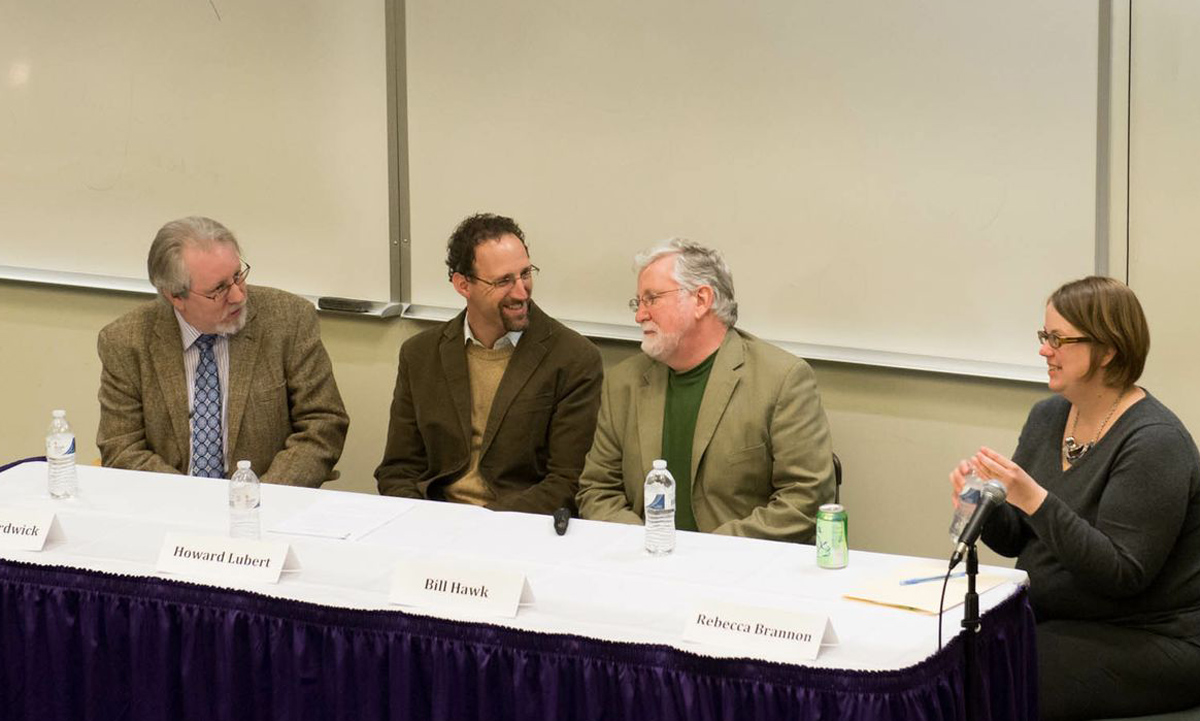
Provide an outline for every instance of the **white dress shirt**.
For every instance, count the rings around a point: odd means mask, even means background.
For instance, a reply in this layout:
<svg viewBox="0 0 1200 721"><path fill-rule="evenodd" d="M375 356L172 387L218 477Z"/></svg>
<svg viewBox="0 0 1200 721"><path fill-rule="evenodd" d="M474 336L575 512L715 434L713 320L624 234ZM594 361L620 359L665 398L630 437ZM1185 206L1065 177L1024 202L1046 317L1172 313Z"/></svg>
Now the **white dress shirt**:
<svg viewBox="0 0 1200 721"><path fill-rule="evenodd" d="M494 345L492 349L501 349L509 345L516 347L524 331L510 331L499 338ZM465 313L464 315L464 334L466 342L470 342L481 347L486 347L474 337Z"/></svg>

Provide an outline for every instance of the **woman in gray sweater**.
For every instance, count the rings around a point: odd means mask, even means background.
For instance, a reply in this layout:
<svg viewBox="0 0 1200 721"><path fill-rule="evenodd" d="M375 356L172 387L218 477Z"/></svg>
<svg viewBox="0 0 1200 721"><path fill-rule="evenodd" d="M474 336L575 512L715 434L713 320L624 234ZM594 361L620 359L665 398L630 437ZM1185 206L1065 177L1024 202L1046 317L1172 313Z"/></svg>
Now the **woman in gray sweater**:
<svg viewBox="0 0 1200 721"><path fill-rule="evenodd" d="M1139 301L1129 288L1112 278L1090 277L1061 286L1048 300L1039 353L1048 362L1049 388L1057 394L1033 407L1011 460L987 447L950 473L956 496L970 468L1005 484L1008 504L990 518L981 538L1001 555L1018 557L1017 566L1029 573L1031 600L1036 617L1042 719L1088 719L1156 713L1200 705L1200 456L1188 431L1173 413L1136 383L1143 369L1149 346L1148 328Z"/></svg>

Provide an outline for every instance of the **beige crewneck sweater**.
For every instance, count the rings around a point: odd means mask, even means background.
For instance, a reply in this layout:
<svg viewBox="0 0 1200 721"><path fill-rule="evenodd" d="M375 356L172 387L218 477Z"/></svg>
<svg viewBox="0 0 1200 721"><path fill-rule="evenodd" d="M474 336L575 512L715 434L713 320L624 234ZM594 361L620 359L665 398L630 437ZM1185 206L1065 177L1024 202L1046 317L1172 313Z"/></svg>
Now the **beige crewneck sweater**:
<svg viewBox="0 0 1200 721"><path fill-rule="evenodd" d="M445 497L451 501L484 506L495 499L495 495L479 471L482 441L494 397L514 350L512 344L498 349L488 349L474 343L466 343L466 354L472 403L471 414L471 438L470 445L471 455L468 469L461 477L444 488Z"/></svg>

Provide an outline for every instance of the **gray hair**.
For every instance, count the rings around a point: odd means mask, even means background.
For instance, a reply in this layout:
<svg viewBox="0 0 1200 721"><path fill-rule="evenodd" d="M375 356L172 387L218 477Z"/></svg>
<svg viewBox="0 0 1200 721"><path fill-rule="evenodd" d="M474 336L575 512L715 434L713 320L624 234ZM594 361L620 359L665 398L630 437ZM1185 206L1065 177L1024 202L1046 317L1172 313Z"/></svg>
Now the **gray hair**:
<svg viewBox="0 0 1200 721"><path fill-rule="evenodd" d="M636 256L635 266L638 273L659 259L672 255L676 258L672 276L682 287L692 292L703 286L709 286L713 291L714 297L712 311L727 327L731 327L737 322L738 308L734 295L734 286L731 272L721 253L684 238L672 238Z"/></svg>
<svg viewBox="0 0 1200 721"><path fill-rule="evenodd" d="M169 222L158 231L149 251L147 266L150 281L163 295L187 298L191 281L181 255L185 247L207 249L216 244L232 245L237 254L241 256L240 246L231 231L219 222L203 216L191 216Z"/></svg>

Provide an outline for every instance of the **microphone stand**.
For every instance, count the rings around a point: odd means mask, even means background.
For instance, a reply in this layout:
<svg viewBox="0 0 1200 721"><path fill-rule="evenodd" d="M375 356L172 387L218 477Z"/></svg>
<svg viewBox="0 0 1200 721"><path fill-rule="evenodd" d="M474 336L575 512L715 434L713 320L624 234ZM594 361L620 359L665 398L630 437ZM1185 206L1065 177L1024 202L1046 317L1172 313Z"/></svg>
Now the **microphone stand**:
<svg viewBox="0 0 1200 721"><path fill-rule="evenodd" d="M978 681L977 634L981 626L978 597L976 590L976 578L978 571L978 558L975 543L969 545L966 561L966 576L968 588L964 598L964 616L961 625L965 632L964 637L965 705L965 721L973 721L976 717L976 706L978 699Z"/></svg>

